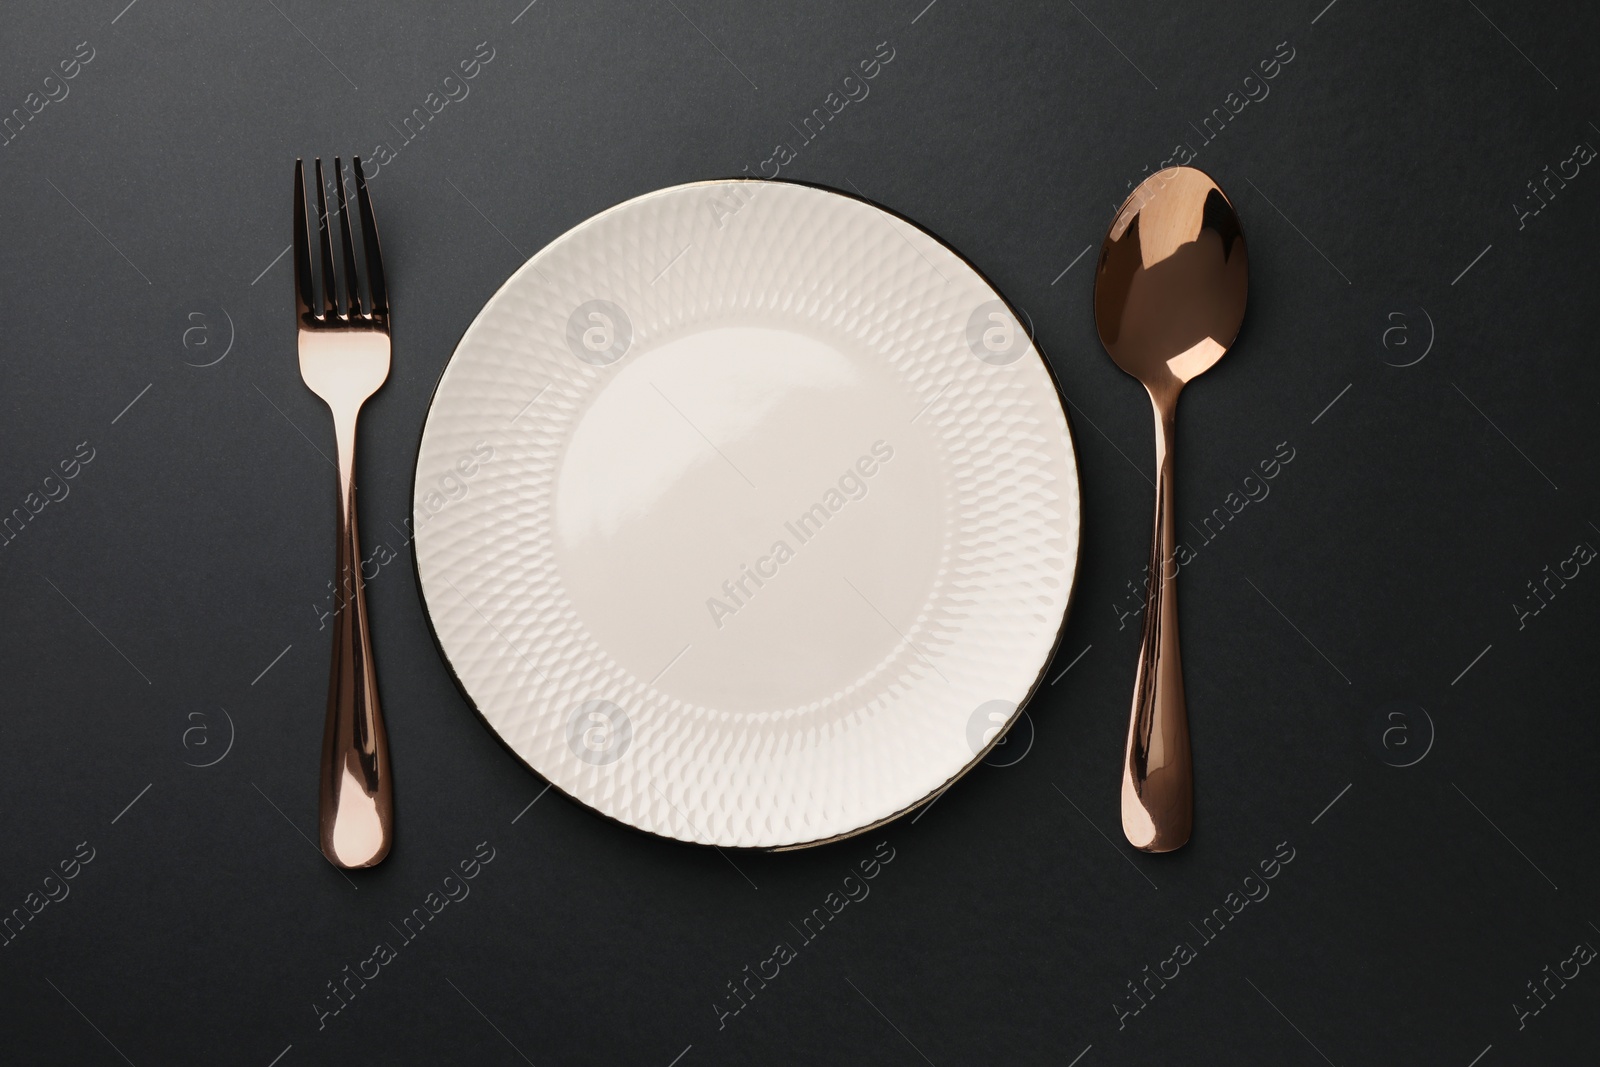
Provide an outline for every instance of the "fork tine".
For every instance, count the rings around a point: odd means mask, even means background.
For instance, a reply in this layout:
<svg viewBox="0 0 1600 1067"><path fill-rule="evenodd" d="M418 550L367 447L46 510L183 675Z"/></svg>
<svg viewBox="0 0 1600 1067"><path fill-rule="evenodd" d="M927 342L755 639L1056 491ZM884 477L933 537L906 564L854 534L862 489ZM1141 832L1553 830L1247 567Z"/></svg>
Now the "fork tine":
<svg viewBox="0 0 1600 1067"><path fill-rule="evenodd" d="M361 283L354 249L342 163L339 157L335 157L334 166L340 222L342 251L345 270L344 283L348 314L353 318L362 316L362 304Z"/></svg>
<svg viewBox="0 0 1600 1067"><path fill-rule="evenodd" d="M334 263L326 198L324 173L320 157L316 157L315 168L318 195L317 199L322 275L322 301L323 313L330 317L339 317L337 279Z"/></svg>
<svg viewBox="0 0 1600 1067"><path fill-rule="evenodd" d="M389 311L386 283L376 223L359 156L353 156L356 191L363 233L371 298L371 314L387 322Z"/></svg>
<svg viewBox="0 0 1600 1067"><path fill-rule="evenodd" d="M295 165L294 189L295 197L293 218L294 274L297 322L310 314L314 301L312 290L312 269L309 247L309 234L303 161L297 157Z"/></svg>

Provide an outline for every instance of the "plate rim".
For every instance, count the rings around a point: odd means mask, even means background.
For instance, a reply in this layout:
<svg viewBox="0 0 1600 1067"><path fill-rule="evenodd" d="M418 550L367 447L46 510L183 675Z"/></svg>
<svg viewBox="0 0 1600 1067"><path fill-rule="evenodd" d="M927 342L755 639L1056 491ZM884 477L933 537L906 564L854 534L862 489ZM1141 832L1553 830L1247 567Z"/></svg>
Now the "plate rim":
<svg viewBox="0 0 1600 1067"><path fill-rule="evenodd" d="M641 835L682 846L760 854L808 850L858 837L894 822L938 799L974 770L1001 743L1027 711L1060 648L1078 594L1082 560L1083 498L1078 442L1058 374L1037 339L1032 321L975 262L937 233L896 210L858 193L814 182L782 178L756 178L741 176L704 179L656 188L625 199L568 227L516 267L482 304L457 339L430 389L413 459L410 487L412 576L426 629L454 686L485 730L523 769L547 784L535 801L551 788L587 813ZM659 833L609 814L570 793L529 763L487 718L465 686L438 633L423 586L415 543L418 529L416 505L422 443L443 379L461 346L483 312L547 248L594 221L642 200L679 190L734 184L787 185L815 190L863 203L915 228L955 256L989 288L1018 323L1025 325L1032 349L1046 372L1063 418L1071 454L1077 501L1072 580L1057 630L1036 675L1008 721L972 759L934 789L891 814L848 831L813 840L777 845L727 845L690 840Z"/></svg>

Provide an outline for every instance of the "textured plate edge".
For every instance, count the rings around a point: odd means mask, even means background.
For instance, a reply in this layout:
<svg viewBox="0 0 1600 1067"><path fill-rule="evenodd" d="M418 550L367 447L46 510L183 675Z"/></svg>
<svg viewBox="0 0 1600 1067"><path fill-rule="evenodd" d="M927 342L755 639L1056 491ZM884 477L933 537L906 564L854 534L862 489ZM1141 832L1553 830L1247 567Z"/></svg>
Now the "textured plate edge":
<svg viewBox="0 0 1600 1067"><path fill-rule="evenodd" d="M698 848L755 853L780 853L810 849L851 839L884 827L938 799L985 760L1027 710L1058 652L1077 597L1082 558L1083 498L1077 439L1058 375L1034 336L1032 322L998 287L986 272L948 241L916 221L861 194L813 182L738 176L681 183L641 193L585 218L548 241L503 281L483 304L485 308L520 277L547 248L595 220L642 201L685 189L733 184L789 185L813 189L861 202L915 228L955 256L991 290L1018 323L1028 322L1029 343L1054 389L1072 453L1072 471L1078 506L1072 581L1056 634L1033 682L1006 724L976 756L938 787L893 814L850 831L823 838L778 845L739 846L693 841L654 832L612 816L566 791L527 762L488 720L464 685L439 636L423 588L419 557L414 545L418 528L415 506L422 440L441 385L457 353L480 319L482 306L461 334L430 389L414 455L410 490L413 536L412 569L419 604L430 637L458 692L486 731L529 773L582 809L604 821L657 840Z"/></svg>

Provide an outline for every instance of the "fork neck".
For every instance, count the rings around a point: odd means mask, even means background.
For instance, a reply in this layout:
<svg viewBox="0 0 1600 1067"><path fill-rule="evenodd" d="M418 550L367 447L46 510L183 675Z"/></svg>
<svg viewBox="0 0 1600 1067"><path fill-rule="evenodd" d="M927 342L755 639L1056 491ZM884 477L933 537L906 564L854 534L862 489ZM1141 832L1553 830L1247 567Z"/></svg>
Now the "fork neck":
<svg viewBox="0 0 1600 1067"><path fill-rule="evenodd" d="M340 518L342 523L355 521L353 483L356 437L359 408L344 412L334 410L333 415L336 443L337 466L339 478Z"/></svg>

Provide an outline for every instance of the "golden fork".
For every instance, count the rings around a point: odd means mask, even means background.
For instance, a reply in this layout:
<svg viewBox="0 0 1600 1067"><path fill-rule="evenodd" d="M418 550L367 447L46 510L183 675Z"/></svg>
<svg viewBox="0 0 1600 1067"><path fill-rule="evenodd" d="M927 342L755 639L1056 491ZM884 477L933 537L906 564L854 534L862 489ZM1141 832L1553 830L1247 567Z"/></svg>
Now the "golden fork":
<svg viewBox="0 0 1600 1067"><path fill-rule="evenodd" d="M353 479L357 421L361 405L386 381L391 363L389 305L375 221L359 157L353 157L354 186L361 219L368 294L365 299L352 235L343 168L337 156L334 161L344 271L342 286L335 265L321 160L315 160L320 261L320 300L314 286L303 162L296 160L294 222L296 313L300 370L305 384L327 404L335 423L338 464L335 618L329 692L320 777L320 844L326 859L346 869L374 866L389 853L393 831L393 801L387 737L379 704L363 581Z"/></svg>

